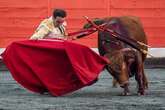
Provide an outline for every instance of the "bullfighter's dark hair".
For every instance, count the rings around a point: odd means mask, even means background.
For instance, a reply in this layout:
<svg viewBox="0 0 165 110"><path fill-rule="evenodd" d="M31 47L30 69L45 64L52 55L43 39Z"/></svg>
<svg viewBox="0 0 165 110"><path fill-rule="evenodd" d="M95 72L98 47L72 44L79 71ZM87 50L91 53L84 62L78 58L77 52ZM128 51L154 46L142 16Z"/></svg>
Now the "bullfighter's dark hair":
<svg viewBox="0 0 165 110"><path fill-rule="evenodd" d="M61 9L54 9L53 13L53 17L56 18L58 15L58 17L62 17L63 18L67 16L67 14L65 10Z"/></svg>

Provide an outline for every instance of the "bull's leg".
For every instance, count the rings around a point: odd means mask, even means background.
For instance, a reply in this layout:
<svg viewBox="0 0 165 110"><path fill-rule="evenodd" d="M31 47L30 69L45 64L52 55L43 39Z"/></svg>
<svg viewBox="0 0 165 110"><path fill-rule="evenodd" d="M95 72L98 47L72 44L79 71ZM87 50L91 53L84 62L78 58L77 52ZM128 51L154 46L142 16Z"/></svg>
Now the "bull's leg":
<svg viewBox="0 0 165 110"><path fill-rule="evenodd" d="M116 88L118 83L118 82L113 76L112 83L112 87Z"/></svg>
<svg viewBox="0 0 165 110"><path fill-rule="evenodd" d="M138 94L143 95L144 95L144 88L145 90L144 81L144 66L142 61L142 57L141 59L140 55L138 55L137 60L137 73L135 74L135 78L138 84Z"/></svg>
<svg viewBox="0 0 165 110"><path fill-rule="evenodd" d="M143 83L144 89L148 89L148 80L144 71L144 63L142 69L143 79Z"/></svg>
<svg viewBox="0 0 165 110"><path fill-rule="evenodd" d="M126 83L122 86L121 86L124 90L122 94L123 96L127 96L130 95L129 84L130 83Z"/></svg>
<svg viewBox="0 0 165 110"><path fill-rule="evenodd" d="M120 85L124 90L122 94L123 95L130 95L130 91L128 85L129 87L129 78L127 65L124 61L122 64L122 66L121 73L119 77L120 82L119 80Z"/></svg>
<svg viewBox="0 0 165 110"><path fill-rule="evenodd" d="M143 73L142 71L143 75L143 83L144 89L148 89L148 80L145 74L144 69L144 65L142 69Z"/></svg>

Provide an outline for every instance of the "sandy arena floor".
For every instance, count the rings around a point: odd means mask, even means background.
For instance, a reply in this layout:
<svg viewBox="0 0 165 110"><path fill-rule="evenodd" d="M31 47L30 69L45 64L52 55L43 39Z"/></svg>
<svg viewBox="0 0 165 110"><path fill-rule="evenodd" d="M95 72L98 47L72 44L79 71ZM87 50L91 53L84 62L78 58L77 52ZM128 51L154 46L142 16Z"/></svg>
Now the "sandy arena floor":
<svg viewBox="0 0 165 110"><path fill-rule="evenodd" d="M131 86L130 84L132 95L130 96L120 96L121 92L122 91L120 87L116 88L111 88L112 84L111 83L112 79L110 75L105 71L103 71L98 82L91 86L86 87L73 93L60 97L53 97L49 95L41 95L27 91L15 82L8 71L0 71L0 110L165 110L165 69L145 69L145 71L149 79L149 90L148 90L146 95L144 96L137 96L136 91L136 83L133 77L131 80Z"/></svg>

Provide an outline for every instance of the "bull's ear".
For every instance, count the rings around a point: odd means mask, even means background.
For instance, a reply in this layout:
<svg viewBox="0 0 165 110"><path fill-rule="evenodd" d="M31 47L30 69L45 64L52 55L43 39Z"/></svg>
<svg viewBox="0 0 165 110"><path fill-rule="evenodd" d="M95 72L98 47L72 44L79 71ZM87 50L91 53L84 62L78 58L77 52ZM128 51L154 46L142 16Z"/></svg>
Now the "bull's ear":
<svg viewBox="0 0 165 110"><path fill-rule="evenodd" d="M100 25L104 23L104 20L99 18L95 18L93 21L96 25ZM92 25L88 23L87 23L82 27L85 29L92 27Z"/></svg>

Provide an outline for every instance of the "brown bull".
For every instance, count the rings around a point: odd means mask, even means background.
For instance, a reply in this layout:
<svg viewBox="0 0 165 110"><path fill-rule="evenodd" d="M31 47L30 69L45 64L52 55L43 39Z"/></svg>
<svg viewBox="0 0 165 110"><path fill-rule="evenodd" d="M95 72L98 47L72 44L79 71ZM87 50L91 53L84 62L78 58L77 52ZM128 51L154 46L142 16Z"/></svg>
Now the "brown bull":
<svg viewBox="0 0 165 110"><path fill-rule="evenodd" d="M107 69L109 72L114 78L113 84L115 85L116 81L117 81L124 90L123 95L128 95L129 93L129 87L128 89L129 83L129 78L133 76L135 76L138 86L138 93L142 95L144 95L145 88L147 88L148 84L146 76L144 72L144 64L143 64L146 57L146 54L143 53L129 45L128 44L116 39L113 35L108 32L99 31L98 36L98 47L100 55L107 57L111 62L112 63L107 66ZM145 44L147 44L147 39L144 31L142 25L137 17L127 16L124 16L120 17L111 17L100 19L96 19L94 22L98 25L105 23L106 23L106 28L112 29L113 30L121 36L119 37L130 38L136 40L134 41L139 41ZM145 46L144 46L139 47L147 51L149 49ZM92 26L88 24L84 26L86 27L85 28Z"/></svg>

